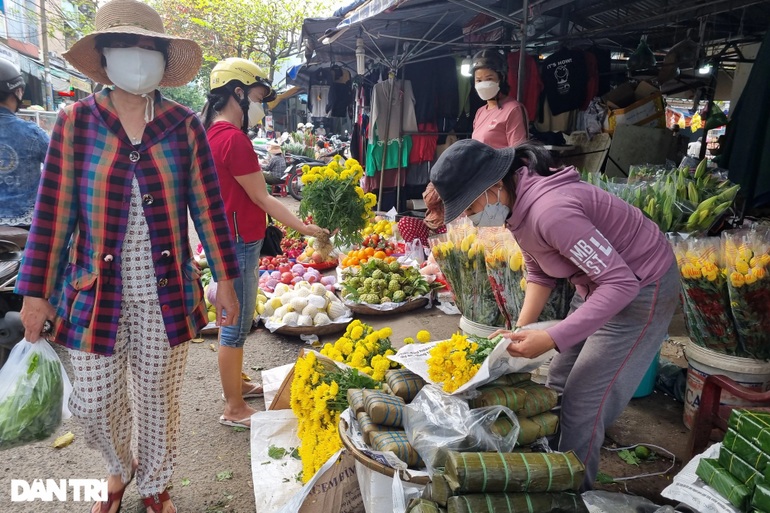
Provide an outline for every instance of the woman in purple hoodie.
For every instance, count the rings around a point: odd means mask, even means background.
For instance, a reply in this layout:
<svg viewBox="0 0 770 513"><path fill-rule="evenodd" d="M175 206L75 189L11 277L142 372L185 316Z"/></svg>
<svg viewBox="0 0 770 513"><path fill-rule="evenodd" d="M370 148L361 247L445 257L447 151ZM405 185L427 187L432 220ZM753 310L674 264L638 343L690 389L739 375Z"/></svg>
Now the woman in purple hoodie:
<svg viewBox="0 0 770 513"><path fill-rule="evenodd" d="M558 353L550 365L547 385L562 393L560 451L574 450L586 465L585 489L591 489L597 473L605 430L626 407L662 344L678 300L679 276L674 255L662 231L637 208L598 188L582 181L574 167L553 170L549 153L537 145L525 144L512 148L495 149L472 139L457 142L441 155L429 175L444 202L446 224L465 214L476 226L508 226L523 251L527 272L527 289L515 332L501 332L512 341L507 349L511 356L533 358L555 348ZM557 278L568 278L577 290L567 318L547 330L518 330L538 319Z"/></svg>

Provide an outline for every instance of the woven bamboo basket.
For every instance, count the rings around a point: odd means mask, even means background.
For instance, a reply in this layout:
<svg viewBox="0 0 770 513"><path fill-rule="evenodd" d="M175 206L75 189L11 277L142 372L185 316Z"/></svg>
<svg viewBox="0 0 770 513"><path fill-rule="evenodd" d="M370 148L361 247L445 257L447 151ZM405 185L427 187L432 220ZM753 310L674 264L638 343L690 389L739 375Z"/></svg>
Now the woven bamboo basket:
<svg viewBox="0 0 770 513"><path fill-rule="evenodd" d="M343 445L353 456L359 462L366 467L378 473L392 478L394 474L395 470L380 463L370 458L355 447L351 440L347 435L348 424L341 418L338 430ZM426 485L430 483L430 477L426 476L417 476L411 477L401 473L401 479L418 485Z"/></svg>
<svg viewBox="0 0 770 513"><path fill-rule="evenodd" d="M305 326L299 327L287 326L283 326L275 330L273 333L286 336L291 336L314 335L321 336L335 334L344 332L348 324L347 322L343 323L333 323L322 326Z"/></svg>
<svg viewBox="0 0 770 513"><path fill-rule="evenodd" d="M406 302L400 306L390 310L378 310L361 303L355 303L348 301L344 301L345 305L353 312L361 315L380 316L384 316L398 314L415 310L420 308L424 308L428 303L428 297L420 297Z"/></svg>

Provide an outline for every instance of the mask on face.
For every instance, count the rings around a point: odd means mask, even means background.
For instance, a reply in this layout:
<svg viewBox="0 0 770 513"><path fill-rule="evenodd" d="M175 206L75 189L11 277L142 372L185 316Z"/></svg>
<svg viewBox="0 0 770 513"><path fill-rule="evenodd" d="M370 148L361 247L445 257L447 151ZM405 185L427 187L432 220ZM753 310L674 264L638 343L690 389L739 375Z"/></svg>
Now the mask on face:
<svg viewBox="0 0 770 513"><path fill-rule="evenodd" d="M485 198L487 199L487 203L483 210L477 213L467 216L474 226L479 227L498 227L504 225L510 213L510 210L508 206L503 204L499 201L499 191L498 194L498 199L496 203L490 204L488 198L488 191L485 191Z"/></svg>
<svg viewBox="0 0 770 513"><path fill-rule="evenodd" d="M499 83L492 81L483 81L475 84L475 88L480 98L485 101L489 100L493 98L499 93L500 89Z"/></svg>
<svg viewBox="0 0 770 513"><path fill-rule="evenodd" d="M136 47L128 48L104 48L103 51L106 61L105 71L112 82L118 87L131 94L140 95L152 92L159 86L165 71L165 59L162 52Z"/></svg>
<svg viewBox="0 0 770 513"><path fill-rule="evenodd" d="M263 108L261 103L257 102L250 102L248 110L248 118L249 126L252 127L261 122L265 115Z"/></svg>

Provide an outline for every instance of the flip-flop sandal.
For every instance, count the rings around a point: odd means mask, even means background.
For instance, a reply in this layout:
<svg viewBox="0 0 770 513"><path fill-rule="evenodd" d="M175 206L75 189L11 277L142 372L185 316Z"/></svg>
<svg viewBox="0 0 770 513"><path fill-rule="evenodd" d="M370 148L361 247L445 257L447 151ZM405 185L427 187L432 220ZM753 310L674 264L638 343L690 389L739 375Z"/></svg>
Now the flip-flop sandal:
<svg viewBox="0 0 770 513"><path fill-rule="evenodd" d="M219 423L226 426L233 427L241 427L245 428L250 429L250 418L252 417L247 417L238 421L226 419L223 414L219 419Z"/></svg>
<svg viewBox="0 0 770 513"><path fill-rule="evenodd" d="M114 511L117 513L121 511L123 495L124 495L126 489L133 480L135 475L138 464L134 461L132 465L132 471L129 480L124 484L122 489L116 492L108 492L107 501L105 502L100 502L92 504L89 513L92 512L95 504L99 504L98 513L109 513L114 504L117 502L118 508Z"/></svg>
<svg viewBox="0 0 770 513"><path fill-rule="evenodd" d="M245 399L256 398L260 398L264 397L264 391L260 392L255 392L256 389L262 388L262 385L254 383L251 389L247 393L242 394L242 398ZM222 400L226 400L224 393L223 392L221 396Z"/></svg>
<svg viewBox="0 0 770 513"><path fill-rule="evenodd" d="M149 508L155 513L162 513L163 509L163 503L164 503L170 500L170 497L167 490L165 490L159 494L155 494L151 496L142 498L141 500L145 508ZM174 509L175 513L177 511L175 507Z"/></svg>

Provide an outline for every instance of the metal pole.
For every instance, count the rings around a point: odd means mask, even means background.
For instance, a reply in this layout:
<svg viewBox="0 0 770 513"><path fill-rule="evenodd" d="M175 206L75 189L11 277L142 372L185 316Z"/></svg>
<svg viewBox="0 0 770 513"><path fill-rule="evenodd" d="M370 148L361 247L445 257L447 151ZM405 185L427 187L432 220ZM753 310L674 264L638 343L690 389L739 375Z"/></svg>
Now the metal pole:
<svg viewBox="0 0 770 513"><path fill-rule="evenodd" d="M44 70L43 76L45 96L46 110L53 110L53 100L50 79L50 68L48 44L48 33L47 14L45 4L45 0L41 0L40 3L41 29L41 44L43 56Z"/></svg>
<svg viewBox="0 0 770 513"><path fill-rule="evenodd" d="M529 0L523 0L522 11L522 19L520 41L520 51L518 67L517 88L517 94L516 92L517 101L523 102L524 81L526 78L526 52L529 6Z"/></svg>
<svg viewBox="0 0 770 513"><path fill-rule="evenodd" d="M403 148L402 145L402 135L403 117L405 105L403 95L400 95L399 102L400 100L398 133L398 149L397 182L397 189L396 210L397 214L400 210L400 196L401 182L400 175L402 167L402 162L401 153ZM405 79L402 82L402 90L403 90Z"/></svg>

